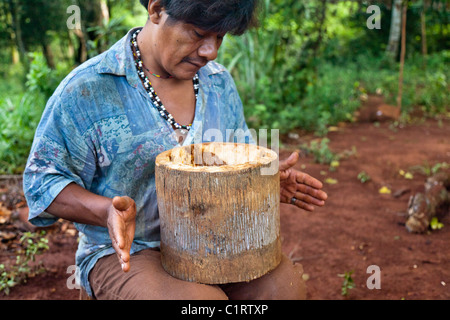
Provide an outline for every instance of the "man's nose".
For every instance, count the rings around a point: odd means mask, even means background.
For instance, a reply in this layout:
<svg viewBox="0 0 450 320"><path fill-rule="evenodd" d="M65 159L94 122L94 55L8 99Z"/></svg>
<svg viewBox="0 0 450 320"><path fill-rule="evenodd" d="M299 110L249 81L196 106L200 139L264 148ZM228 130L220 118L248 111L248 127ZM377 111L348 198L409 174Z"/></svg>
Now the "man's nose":
<svg viewBox="0 0 450 320"><path fill-rule="evenodd" d="M199 56L203 57L209 61L215 60L217 58L218 52L220 45L220 41L216 38L218 37L210 36L212 37L205 38L200 47L199 48L198 52Z"/></svg>

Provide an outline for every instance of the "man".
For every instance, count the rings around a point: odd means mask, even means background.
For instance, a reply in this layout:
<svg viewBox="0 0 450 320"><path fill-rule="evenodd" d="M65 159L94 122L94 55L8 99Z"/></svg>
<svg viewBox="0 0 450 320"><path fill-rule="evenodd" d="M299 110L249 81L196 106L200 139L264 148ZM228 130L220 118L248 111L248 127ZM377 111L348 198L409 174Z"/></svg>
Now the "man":
<svg viewBox="0 0 450 320"><path fill-rule="evenodd" d="M213 286L181 281L170 276L161 267L159 247L160 235L154 176L155 158L160 153L181 144L187 145L204 138L203 133L210 128L222 131L226 141L234 141L228 129L248 131L243 114L242 104L231 76L222 66L213 62L226 33L241 34L252 24L256 1L219 0L215 1L187 0L140 0L148 11L149 18L144 28L135 28L108 51L90 60L72 72L61 84L49 100L38 128L24 175L24 189L30 209L29 220L39 226L51 225L60 217L74 222L81 236L75 260L80 268L81 284L89 295L102 299L292 299L305 298L305 288L301 278L301 270L284 257L279 267L267 275L248 283ZM326 196L319 181L293 169L299 155L295 153L280 163L281 177L281 201L308 210L324 205Z"/></svg>

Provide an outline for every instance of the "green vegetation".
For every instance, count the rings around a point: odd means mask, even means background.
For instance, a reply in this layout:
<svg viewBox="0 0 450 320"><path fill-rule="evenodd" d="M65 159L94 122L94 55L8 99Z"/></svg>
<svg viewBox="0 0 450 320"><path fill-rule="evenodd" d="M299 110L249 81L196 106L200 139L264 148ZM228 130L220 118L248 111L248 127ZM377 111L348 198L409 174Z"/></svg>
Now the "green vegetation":
<svg viewBox="0 0 450 320"><path fill-rule="evenodd" d="M389 30L390 10L382 6L382 23L380 31L366 28L365 4L346 1L333 4L322 1L295 2L291 1L263 1L261 27L238 38L228 38L224 45L224 50L219 58L231 71L241 92L249 125L255 128L278 128L284 134L297 127L324 137L329 127L343 121L354 121L354 113L361 105L360 97L378 93L384 95L387 103L396 105L399 76L399 62L390 58L385 52ZM449 75L448 64L450 52L443 47L426 55L421 54L420 44L421 34L415 25L420 25L420 12L425 8L411 2L408 11L409 24L407 42L408 54L404 69L402 112L406 115L418 106L429 116L448 113L449 109L448 79ZM434 12L429 12L429 19L438 25L448 26L448 18L437 19ZM434 41L442 36L433 28Z"/></svg>
<svg viewBox="0 0 450 320"><path fill-rule="evenodd" d="M341 295L346 296L350 295L349 294L349 290L355 288L355 283L352 277L352 274L355 272L352 270L347 272L346 272L343 274L338 274L338 276L344 279L341 288Z"/></svg>
<svg viewBox="0 0 450 320"><path fill-rule="evenodd" d="M319 137L325 137L330 127L344 121L354 121L354 114L362 104L362 97L372 94L382 94L388 104L396 105L399 76L399 49L393 54L387 54L391 22L392 9L381 3L381 29L370 29L365 25L368 18L366 2L314 0L303 1L285 0L261 0L259 26L240 37L227 36L219 53L218 61L226 66L233 75L242 98L249 127L256 128L279 129L282 134L298 129L314 133ZM102 52L122 37L132 27L145 24L146 19L145 11L137 0L128 2L113 0L77 1L82 13L82 29L76 32L67 28L67 8L74 3L70 0L47 2L40 0L0 1L0 44L4 50L0 54L0 174L20 174L24 168L35 130L46 102L61 79L83 61ZM448 20L448 9L442 0L431 5L426 1L407 1L406 55L403 80L402 112L405 119L416 109L431 117L450 117L449 79ZM317 161L329 164L337 159L328 153L326 143L323 139L320 145L311 147L317 150ZM424 16L427 25L420 24Z"/></svg>
<svg viewBox="0 0 450 320"><path fill-rule="evenodd" d="M438 230L443 228L444 226L444 224L440 222L439 221L437 217L433 217L430 222L430 226L432 230Z"/></svg>
<svg viewBox="0 0 450 320"><path fill-rule="evenodd" d="M365 183L371 180L371 178L365 171L361 171L357 176L358 180L362 183Z"/></svg>
<svg viewBox="0 0 450 320"><path fill-rule="evenodd" d="M3 291L7 296L9 293L11 288L27 281L27 279L45 271L42 265L42 261L36 263L36 255L39 255L49 249L48 240L45 236L45 232L44 231L37 233L25 232L20 239L20 249L16 258L16 263L12 266L5 266L4 264L0 264L0 292Z"/></svg>
<svg viewBox="0 0 450 320"><path fill-rule="evenodd" d="M0 99L0 122L2 125L0 128L0 174L12 174L22 172L26 162L33 139L35 130L40 120L46 101L51 95L64 76L65 70L51 70L46 63L45 59L41 53L33 53L29 55L32 59L29 72L26 77L25 88L23 92L12 95L3 95Z"/></svg>
<svg viewBox="0 0 450 320"><path fill-rule="evenodd" d="M338 157L338 155L337 155L331 151L328 145L330 141L328 138L323 138L319 140L321 141L315 140L311 141L309 146L304 147L307 151L308 152L312 154L316 163L325 164L330 164L334 161L337 161Z"/></svg>
<svg viewBox="0 0 450 320"><path fill-rule="evenodd" d="M445 162L439 163L432 165L427 162L429 161L425 161L423 165L417 165L410 167L410 171L418 172L428 177L433 175L437 173L441 170L444 170L450 168L450 164Z"/></svg>

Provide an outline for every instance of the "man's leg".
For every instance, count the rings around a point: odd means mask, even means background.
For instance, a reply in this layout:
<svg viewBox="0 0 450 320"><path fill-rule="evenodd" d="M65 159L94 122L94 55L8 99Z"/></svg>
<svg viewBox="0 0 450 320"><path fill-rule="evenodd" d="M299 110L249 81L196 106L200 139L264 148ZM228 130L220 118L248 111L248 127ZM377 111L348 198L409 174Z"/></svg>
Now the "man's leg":
<svg viewBox="0 0 450 320"><path fill-rule="evenodd" d="M260 278L248 282L244 282L222 285L221 287L228 296L230 300L302 300L306 299L306 286L304 280L302 279L303 267L299 264L293 264L290 259L283 255L280 265L274 270Z"/></svg>
<svg viewBox="0 0 450 320"><path fill-rule="evenodd" d="M100 300L117 300L115 299L131 300L135 299L140 300L226 300L227 296L218 286L199 284L177 279L169 275L162 267L161 262L160 252L156 250L148 249L139 252L131 256L130 264L131 268L129 272L124 273L121 268L116 255L108 256L100 259L90 273L89 278L95 297Z"/></svg>

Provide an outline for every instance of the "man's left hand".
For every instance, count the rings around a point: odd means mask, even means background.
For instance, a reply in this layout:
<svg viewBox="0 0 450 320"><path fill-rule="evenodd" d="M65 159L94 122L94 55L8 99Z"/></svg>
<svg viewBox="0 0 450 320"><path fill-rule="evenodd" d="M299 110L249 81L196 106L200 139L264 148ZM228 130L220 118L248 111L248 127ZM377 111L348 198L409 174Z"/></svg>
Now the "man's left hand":
<svg viewBox="0 0 450 320"><path fill-rule="evenodd" d="M326 193L322 190L323 184L318 180L305 173L299 171L293 168L297 163L299 159L299 153L293 152L287 160L280 161L279 165L280 177L280 201L283 203L287 203L295 205L298 207L308 211L314 211L315 206L323 207L325 203L325 201L328 197Z"/></svg>

